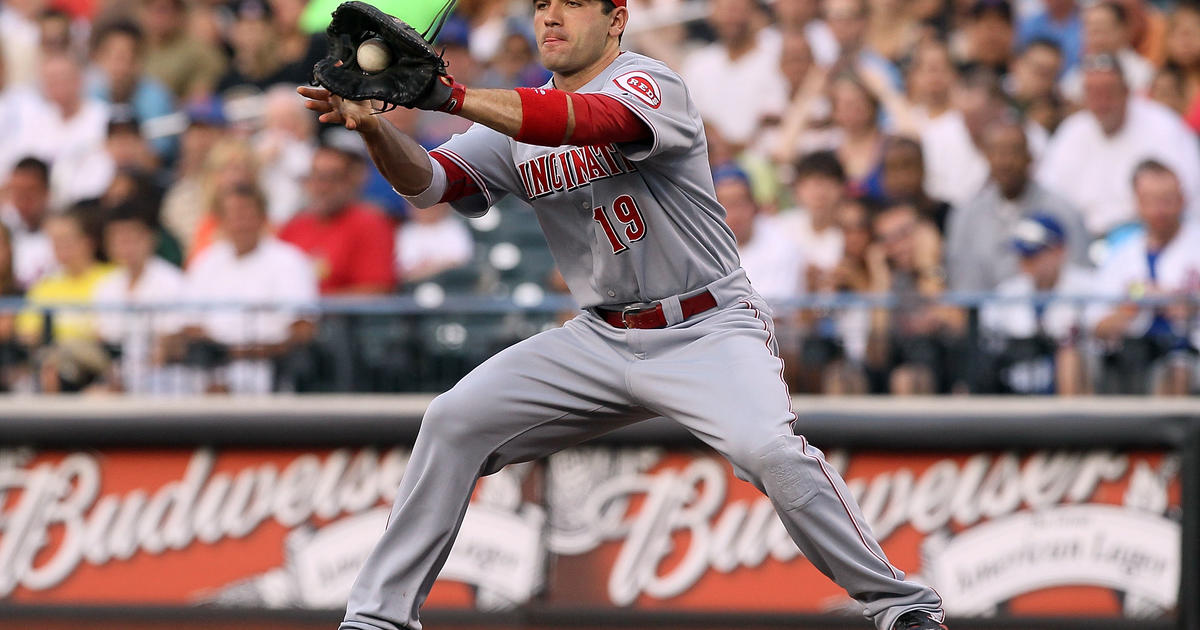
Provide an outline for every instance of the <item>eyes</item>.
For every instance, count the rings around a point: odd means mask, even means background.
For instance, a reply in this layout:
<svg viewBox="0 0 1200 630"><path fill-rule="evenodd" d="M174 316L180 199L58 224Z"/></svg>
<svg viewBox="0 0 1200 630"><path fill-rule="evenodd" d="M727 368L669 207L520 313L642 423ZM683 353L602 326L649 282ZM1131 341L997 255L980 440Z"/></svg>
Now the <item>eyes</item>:
<svg viewBox="0 0 1200 630"><path fill-rule="evenodd" d="M549 0L536 0L533 4L535 11L543 11L549 8L550 4ZM566 0L562 3L568 7L575 8L582 7L584 3L580 0Z"/></svg>

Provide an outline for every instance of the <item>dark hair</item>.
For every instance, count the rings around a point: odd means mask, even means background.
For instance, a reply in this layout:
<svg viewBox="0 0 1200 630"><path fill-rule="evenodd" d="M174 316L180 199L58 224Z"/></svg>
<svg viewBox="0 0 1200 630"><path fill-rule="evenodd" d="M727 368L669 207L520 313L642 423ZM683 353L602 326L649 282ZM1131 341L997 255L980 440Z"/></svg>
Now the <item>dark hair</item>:
<svg viewBox="0 0 1200 630"><path fill-rule="evenodd" d="M1142 161L1136 166L1131 177L1131 184L1136 186L1137 180L1142 176L1146 174L1169 175L1173 177L1178 181L1178 177L1172 169L1160 161L1152 158Z"/></svg>
<svg viewBox="0 0 1200 630"><path fill-rule="evenodd" d="M19 170L24 171L30 171L35 173L41 181L44 186L49 187L50 179L50 169L48 163L38 158L32 156L28 156L19 160L13 168L13 173Z"/></svg>
<svg viewBox="0 0 1200 630"><path fill-rule="evenodd" d="M1042 48L1052 50L1056 55L1063 56L1062 46L1056 41L1047 37L1036 37L1032 39L1021 49L1020 54L1023 54L1035 48Z"/></svg>
<svg viewBox="0 0 1200 630"><path fill-rule="evenodd" d="M91 36L90 49L93 54L111 37L117 35L123 35L133 39L136 51L141 52L144 40L142 31L136 23L126 20L117 20L100 25Z"/></svg>
<svg viewBox="0 0 1200 630"><path fill-rule="evenodd" d="M154 218L155 208L149 204L149 200L142 196L135 195L129 199L117 204L108 210L105 219L105 227L115 222L135 222L153 233L158 228Z"/></svg>
<svg viewBox="0 0 1200 630"><path fill-rule="evenodd" d="M1106 1L1094 4L1090 8L1095 8L1106 9L1111 12L1113 16L1121 26L1128 26L1128 13L1125 7L1115 2Z"/></svg>
<svg viewBox="0 0 1200 630"><path fill-rule="evenodd" d="M14 245L11 231L6 224L0 221L0 239L7 245L8 253L8 257L5 266L0 272L0 296L10 296L19 293L19 288L16 281L14 263Z"/></svg>
<svg viewBox="0 0 1200 630"><path fill-rule="evenodd" d="M842 184L846 183L847 177L844 169L836 155L833 151L816 151L803 156L795 163L795 178L797 182L809 177L817 176L831 178Z"/></svg>

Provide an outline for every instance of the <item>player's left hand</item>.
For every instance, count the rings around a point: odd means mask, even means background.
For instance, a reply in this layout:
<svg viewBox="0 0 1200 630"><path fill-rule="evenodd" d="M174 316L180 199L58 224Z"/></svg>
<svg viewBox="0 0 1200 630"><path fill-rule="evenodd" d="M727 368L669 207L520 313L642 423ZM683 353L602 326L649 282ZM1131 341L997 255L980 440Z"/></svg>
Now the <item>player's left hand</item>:
<svg viewBox="0 0 1200 630"><path fill-rule="evenodd" d="M300 86L297 91L306 98L305 107L321 114L318 119L322 123L343 124L347 129L367 133L377 130L380 123L376 116L372 116L373 108L366 102L347 100L322 88L316 87Z"/></svg>

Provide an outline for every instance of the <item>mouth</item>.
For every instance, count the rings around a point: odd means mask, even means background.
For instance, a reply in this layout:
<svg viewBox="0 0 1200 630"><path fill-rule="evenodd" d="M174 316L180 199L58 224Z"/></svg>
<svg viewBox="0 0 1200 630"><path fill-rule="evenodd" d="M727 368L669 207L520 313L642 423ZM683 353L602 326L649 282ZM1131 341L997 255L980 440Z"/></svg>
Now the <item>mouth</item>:
<svg viewBox="0 0 1200 630"><path fill-rule="evenodd" d="M548 46L565 43L567 41L560 37L548 35L543 38L542 42L543 46Z"/></svg>

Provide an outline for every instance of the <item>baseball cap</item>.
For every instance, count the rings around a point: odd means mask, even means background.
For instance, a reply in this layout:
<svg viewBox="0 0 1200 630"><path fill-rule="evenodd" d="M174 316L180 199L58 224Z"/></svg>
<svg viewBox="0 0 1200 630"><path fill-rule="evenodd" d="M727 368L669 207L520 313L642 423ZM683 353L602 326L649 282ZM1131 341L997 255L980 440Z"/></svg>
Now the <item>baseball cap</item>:
<svg viewBox="0 0 1200 630"><path fill-rule="evenodd" d="M1044 213L1037 213L1021 220L1014 229L1012 245L1022 257L1027 257L1035 255L1049 248L1062 245L1065 241L1065 232L1060 222L1052 216Z"/></svg>
<svg viewBox="0 0 1200 630"><path fill-rule="evenodd" d="M713 169L712 174L715 187L728 180L740 180L748 186L752 185L746 172L736 165L731 163L726 163Z"/></svg>

